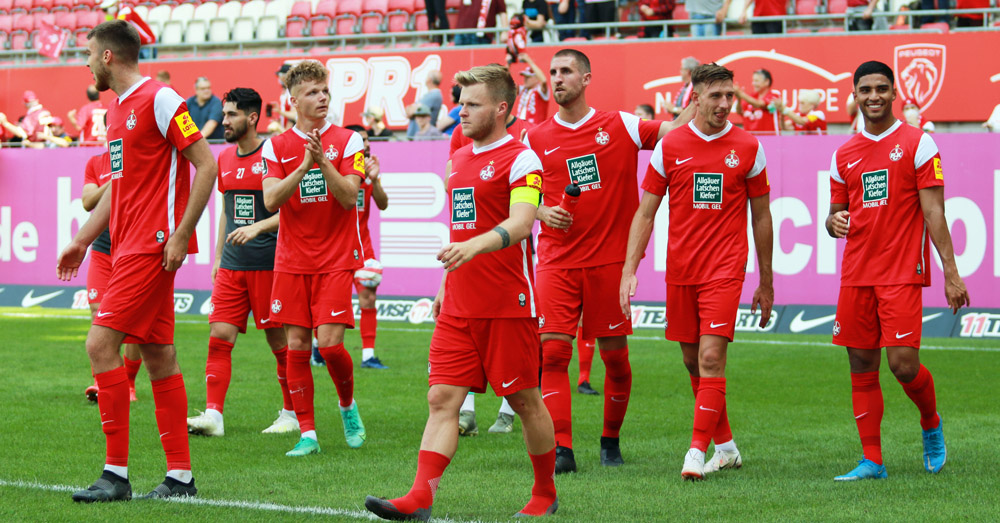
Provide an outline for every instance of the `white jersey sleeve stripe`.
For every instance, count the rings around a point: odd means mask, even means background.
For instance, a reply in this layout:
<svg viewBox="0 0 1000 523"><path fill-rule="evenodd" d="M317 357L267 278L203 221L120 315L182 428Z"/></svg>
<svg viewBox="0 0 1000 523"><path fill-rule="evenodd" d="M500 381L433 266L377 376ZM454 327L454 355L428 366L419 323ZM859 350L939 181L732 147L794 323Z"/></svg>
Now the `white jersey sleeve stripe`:
<svg viewBox="0 0 1000 523"><path fill-rule="evenodd" d="M661 176L665 178L665 171L663 163L663 156L662 149L663 139L659 139L652 153L650 164Z"/></svg>
<svg viewBox="0 0 1000 523"><path fill-rule="evenodd" d="M273 150L272 141L269 139L265 141L261 151L262 158L274 162L278 161Z"/></svg>
<svg viewBox="0 0 1000 523"><path fill-rule="evenodd" d="M920 169L926 162L931 160L936 155L939 153L938 147L931 136L927 133L923 133L919 142L914 158L914 165L915 169Z"/></svg>
<svg viewBox="0 0 1000 523"><path fill-rule="evenodd" d="M619 112L626 129L636 146L641 149L642 147L641 139L639 133L639 126L640 120L636 115L620 111Z"/></svg>
<svg viewBox="0 0 1000 523"><path fill-rule="evenodd" d="M766 167L766 159L764 150L762 145L758 140L758 147L753 167L746 177L748 179L754 178L762 172Z"/></svg>
<svg viewBox="0 0 1000 523"><path fill-rule="evenodd" d="M351 138L348 141L345 147L344 157L348 157L352 156L356 153L364 150L364 145L363 140L357 132L352 132Z"/></svg>
<svg viewBox="0 0 1000 523"><path fill-rule="evenodd" d="M835 151L832 156L830 168L830 175L833 180L837 182L842 184L846 183L841 176L838 169L837 164L837 152Z"/></svg>
<svg viewBox="0 0 1000 523"><path fill-rule="evenodd" d="M170 122L173 119L178 108L184 101L173 89L166 87L162 87L157 92L154 99L154 112L157 125L162 136L166 138Z"/></svg>
<svg viewBox="0 0 1000 523"><path fill-rule="evenodd" d="M541 172L543 169L541 162L533 150L527 149L518 154L511 167L509 178L509 183L512 183L524 177L531 172Z"/></svg>
<svg viewBox="0 0 1000 523"><path fill-rule="evenodd" d="M525 134L522 141L527 147L531 148L530 142L529 141L529 137L528 133L525 133Z"/></svg>

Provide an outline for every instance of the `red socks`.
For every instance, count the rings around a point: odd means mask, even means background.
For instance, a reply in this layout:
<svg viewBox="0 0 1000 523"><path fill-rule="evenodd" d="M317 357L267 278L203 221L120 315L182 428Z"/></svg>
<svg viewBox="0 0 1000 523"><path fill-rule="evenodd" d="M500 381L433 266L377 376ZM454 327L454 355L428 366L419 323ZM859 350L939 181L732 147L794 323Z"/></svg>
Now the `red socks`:
<svg viewBox="0 0 1000 523"><path fill-rule="evenodd" d="M227 392L231 379L232 366L231 361L231 355L234 345L221 339L209 337L208 352L206 367L206 408L215 410L222 413Z"/></svg>
<svg viewBox="0 0 1000 523"><path fill-rule="evenodd" d="M373 308L361 308L360 329L360 335L362 342L362 348L367 348L371 349L375 348L375 344L377 325L377 309Z"/></svg>
<svg viewBox="0 0 1000 523"><path fill-rule="evenodd" d="M728 407L726 406L721 413L720 417L712 438L716 444L724 443L732 441L733 437L727 414ZM697 376L690 376L691 385L693 393L697 400L698 390L700 383L700 378Z"/></svg>
<svg viewBox="0 0 1000 523"><path fill-rule="evenodd" d="M129 445L129 389L126 369L122 366L94 376L99 389L97 396L102 425L102 429L106 436L106 464L116 466L127 466ZM185 425L184 435L186 440L187 435Z"/></svg>
<svg viewBox="0 0 1000 523"><path fill-rule="evenodd" d="M863 449L864 457L878 464L882 464L882 457L880 435L880 426L883 415L884 407L883 398L880 386L878 371L863 373L851 373L853 410Z"/></svg>
<svg viewBox="0 0 1000 523"><path fill-rule="evenodd" d="M123 357L124 362L124 366L126 371L128 381L134 386L135 380L142 363L142 359L132 360L127 357Z"/></svg>
<svg viewBox="0 0 1000 523"><path fill-rule="evenodd" d="M331 347L320 347L318 350L326 362L327 369L334 383L337 390L341 407L349 407L353 401L353 363L350 355L345 348L343 342L339 344Z"/></svg>
<svg viewBox="0 0 1000 523"><path fill-rule="evenodd" d="M405 513L411 513L419 509L425 509L431 507L443 472L450 463L450 458L437 452L421 450L418 456L418 467L415 479L410 491L403 497L389 500L397 509ZM554 449L553 451L553 471L554 469Z"/></svg>
<svg viewBox="0 0 1000 523"><path fill-rule="evenodd" d="M579 374L578 385L590 381L590 376L595 348L595 341L592 337L588 339L583 337L582 325L577 332L577 347L579 359Z"/></svg>
<svg viewBox="0 0 1000 523"><path fill-rule="evenodd" d="M186 418L187 410L187 397L182 374L176 374L151 382L155 406L155 415L160 435L160 440L166 456L167 470L191 470Z"/></svg>
<svg viewBox="0 0 1000 523"><path fill-rule="evenodd" d="M286 346L277 351L271 351L277 361L277 376L282 393L283 399L283 409L293 411L294 408L290 394L286 376L287 358L288 349L286 344Z"/></svg>
<svg viewBox="0 0 1000 523"><path fill-rule="evenodd" d="M535 455L528 454L532 463L534 475L534 484L532 490L532 496L528 503L519 513L534 516L540 516L545 515L546 511L556 501L556 489L554 483L555 448L543 454Z"/></svg>
<svg viewBox="0 0 1000 523"><path fill-rule="evenodd" d="M719 422L720 417L725 410L725 393L726 377L701 377L696 397L691 447L705 452Z"/></svg>
<svg viewBox="0 0 1000 523"><path fill-rule="evenodd" d="M312 372L310 366L311 350L287 350L287 385L300 426L301 432L315 430L314 407L314 388Z"/></svg>
<svg viewBox="0 0 1000 523"><path fill-rule="evenodd" d="M572 420L571 416L572 402L568 372L568 367L572 357L573 349L571 342L556 339L550 339L542 342L542 373L541 380L543 400L552 417L555 433L556 446L572 448Z"/></svg>
<svg viewBox="0 0 1000 523"><path fill-rule="evenodd" d="M936 398L933 379L929 371L921 364L916 377L908 383L899 382L901 385L908 397L915 403L919 410L921 415L920 423L923 430L930 430L939 426L940 422L936 407Z"/></svg>
<svg viewBox="0 0 1000 523"><path fill-rule="evenodd" d="M619 438L619 434L627 409L631 391L632 375L628 355L628 347L616 350L601 350L600 354L606 369L605 383L604 420L603 437Z"/></svg>

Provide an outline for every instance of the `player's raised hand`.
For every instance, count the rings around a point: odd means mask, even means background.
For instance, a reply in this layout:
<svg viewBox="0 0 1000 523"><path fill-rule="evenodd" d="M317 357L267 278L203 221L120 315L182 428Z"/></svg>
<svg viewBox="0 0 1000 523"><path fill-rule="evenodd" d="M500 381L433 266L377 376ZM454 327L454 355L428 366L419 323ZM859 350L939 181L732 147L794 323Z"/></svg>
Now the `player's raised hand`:
<svg viewBox="0 0 1000 523"><path fill-rule="evenodd" d="M237 228L226 237L226 243L238 246L244 245L258 236L260 231L257 223Z"/></svg>
<svg viewBox="0 0 1000 523"><path fill-rule="evenodd" d="M79 268L86 255L88 246L72 242L65 247L58 257L57 268L57 278L62 281L69 281L78 274Z"/></svg>
<svg viewBox="0 0 1000 523"><path fill-rule="evenodd" d="M177 270L182 265L187 254L188 243L188 239L178 234L174 234L168 239L164 249L164 254L162 266L165 270L171 272Z"/></svg>
<svg viewBox="0 0 1000 523"><path fill-rule="evenodd" d="M630 301L632 297L634 297L637 286L637 278L634 274L630 275L623 274L620 284L620 292L619 294L621 310L627 319L631 319L631 310Z"/></svg>
<svg viewBox="0 0 1000 523"><path fill-rule="evenodd" d="M468 262L478 254L478 249L467 240L466 242L450 243L440 250L436 258L443 263L445 269L450 272Z"/></svg>
<svg viewBox="0 0 1000 523"><path fill-rule="evenodd" d="M949 306L953 311L953 315L957 313L960 308L964 306L968 307L970 304L970 297L965 285L961 278L957 274L950 277L946 276L945 287L945 293Z"/></svg>
<svg viewBox="0 0 1000 523"><path fill-rule="evenodd" d="M758 304L760 306L762 318L758 326L763 329L767 325L770 320L774 299L774 293L773 286L769 286L759 285L754 293L751 308L751 313L756 312Z"/></svg>
<svg viewBox="0 0 1000 523"><path fill-rule="evenodd" d="M551 207L540 205L537 212L537 219L549 227L559 229L568 229L572 223L572 214L561 207L555 206Z"/></svg>
<svg viewBox="0 0 1000 523"><path fill-rule="evenodd" d="M366 175L373 183L379 179L380 175L380 162L377 156L371 155L365 159L365 171Z"/></svg>
<svg viewBox="0 0 1000 523"><path fill-rule="evenodd" d="M850 213L846 210L842 210L835 213L829 218L830 222L829 230L834 238L845 238L849 230Z"/></svg>
<svg viewBox="0 0 1000 523"><path fill-rule="evenodd" d="M314 130L307 134L308 139L305 145L306 150L310 153L313 158L314 162L318 164L329 163L329 159L325 155L323 151L323 147L320 135L318 130Z"/></svg>

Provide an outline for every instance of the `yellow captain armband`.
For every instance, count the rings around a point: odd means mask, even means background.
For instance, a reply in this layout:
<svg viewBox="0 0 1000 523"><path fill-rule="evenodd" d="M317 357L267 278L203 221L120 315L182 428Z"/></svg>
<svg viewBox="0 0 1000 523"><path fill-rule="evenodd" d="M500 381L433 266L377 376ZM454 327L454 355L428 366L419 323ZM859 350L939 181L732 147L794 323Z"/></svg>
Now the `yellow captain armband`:
<svg viewBox="0 0 1000 523"><path fill-rule="evenodd" d="M532 187L523 186L515 188L511 191L510 204L511 205L518 203L527 203L536 207L539 205L540 197L540 191Z"/></svg>

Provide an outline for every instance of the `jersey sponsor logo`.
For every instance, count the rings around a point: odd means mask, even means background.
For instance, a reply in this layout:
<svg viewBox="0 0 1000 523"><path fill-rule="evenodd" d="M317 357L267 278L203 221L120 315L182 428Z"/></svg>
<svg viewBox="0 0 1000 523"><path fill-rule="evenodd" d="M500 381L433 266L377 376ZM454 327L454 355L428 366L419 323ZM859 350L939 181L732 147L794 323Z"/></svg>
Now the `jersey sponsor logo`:
<svg viewBox="0 0 1000 523"><path fill-rule="evenodd" d="M353 165L354 169L361 173L365 173L365 157L363 152L359 151L354 156Z"/></svg>
<svg viewBox="0 0 1000 523"><path fill-rule="evenodd" d="M731 152L726 156L724 160L727 167L731 168L735 168L739 166L740 162L739 158L735 151L736 150L731 150Z"/></svg>
<svg viewBox="0 0 1000 523"><path fill-rule="evenodd" d="M595 138L596 143L603 146L610 142L610 135L606 132L601 129L603 128L598 128L598 132L596 133Z"/></svg>
<svg viewBox="0 0 1000 523"><path fill-rule="evenodd" d="M119 138L108 143L111 170L112 180L123 177L124 156L123 143L123 139Z"/></svg>
<svg viewBox="0 0 1000 523"><path fill-rule="evenodd" d="M137 118L135 114L135 110L133 108L130 114L126 120L126 129L130 130L134 129L137 124Z"/></svg>
<svg viewBox="0 0 1000 523"><path fill-rule="evenodd" d="M320 169L316 168L308 171L301 180L299 184L300 191L299 195L301 203L311 203L327 201L327 186L326 181Z"/></svg>
<svg viewBox="0 0 1000 523"><path fill-rule="evenodd" d="M899 144L895 144L897 145L890 151L889 157L891 161L899 161L903 155L903 151Z"/></svg>
<svg viewBox="0 0 1000 523"><path fill-rule="evenodd" d="M490 180L495 174L494 162L492 159L489 164L482 169L479 174L479 177L484 181Z"/></svg>
<svg viewBox="0 0 1000 523"><path fill-rule="evenodd" d="M935 157L933 160L933 164L935 179L939 180L943 180L943 172L940 158Z"/></svg>
<svg viewBox="0 0 1000 523"><path fill-rule="evenodd" d="M174 118L174 120L183 137L187 138L199 130L197 126L187 110Z"/></svg>
<svg viewBox="0 0 1000 523"><path fill-rule="evenodd" d="M719 173L698 173L694 173L693 188L693 208L698 209L720 209L723 202L723 174Z"/></svg>
<svg viewBox="0 0 1000 523"><path fill-rule="evenodd" d="M579 157L571 158L566 160L568 170L571 182L579 186L582 191L600 189L600 185L601 179L595 153Z"/></svg>
<svg viewBox="0 0 1000 523"><path fill-rule="evenodd" d="M474 195L474 188L456 188L452 190L452 229L474 229L476 220L476 207Z"/></svg>
<svg viewBox="0 0 1000 523"><path fill-rule="evenodd" d="M336 160L339 156L339 152L331 143L327 150L324 154L325 157L331 161Z"/></svg>
<svg viewBox="0 0 1000 523"><path fill-rule="evenodd" d="M526 177L526 185L539 191L542 191L542 179L540 175L536 174L528 174Z"/></svg>
<svg viewBox="0 0 1000 523"><path fill-rule="evenodd" d="M256 221L255 214L255 195L236 194L234 197L233 218L236 223L242 225L248 225Z"/></svg>
<svg viewBox="0 0 1000 523"><path fill-rule="evenodd" d="M360 212L364 212L365 208L365 189L359 189L358 191L356 203L357 210Z"/></svg>
<svg viewBox="0 0 1000 523"><path fill-rule="evenodd" d="M861 178L863 186L863 207L868 208L877 207L888 203L888 169L881 169L881 170L863 173Z"/></svg>

